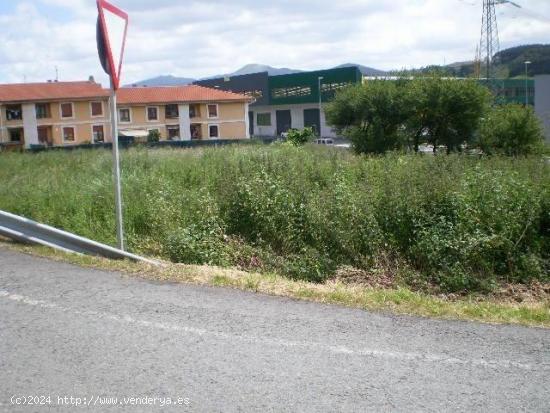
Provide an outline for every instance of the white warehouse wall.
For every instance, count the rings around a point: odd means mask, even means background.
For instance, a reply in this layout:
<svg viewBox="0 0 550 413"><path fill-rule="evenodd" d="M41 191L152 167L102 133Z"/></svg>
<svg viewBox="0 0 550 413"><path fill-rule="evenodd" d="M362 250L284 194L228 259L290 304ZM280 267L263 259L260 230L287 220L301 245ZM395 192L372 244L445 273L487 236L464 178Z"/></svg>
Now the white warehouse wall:
<svg viewBox="0 0 550 413"><path fill-rule="evenodd" d="M251 106L249 110L254 112L254 134L258 136L276 136L277 123L276 120L276 112L279 110L291 110L291 116L292 128L299 129L304 129L304 109L317 109L320 107L315 104L301 104L299 105L262 106ZM337 134L327 125L324 111L321 111L321 133L322 137L336 138ZM271 113L271 126L257 126L257 113Z"/></svg>
<svg viewBox="0 0 550 413"><path fill-rule="evenodd" d="M540 75L535 77L535 111L542 121L545 127L546 139L547 142L550 143L550 75Z"/></svg>

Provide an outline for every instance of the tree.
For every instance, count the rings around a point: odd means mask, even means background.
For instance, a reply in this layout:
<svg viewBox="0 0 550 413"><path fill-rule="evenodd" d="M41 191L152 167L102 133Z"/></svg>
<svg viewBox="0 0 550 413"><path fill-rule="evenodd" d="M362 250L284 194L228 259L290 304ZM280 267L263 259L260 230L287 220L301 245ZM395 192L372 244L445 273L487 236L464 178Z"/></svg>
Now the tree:
<svg viewBox="0 0 550 413"><path fill-rule="evenodd" d="M517 156L542 153L544 146L544 134L542 125L532 108L514 104L508 104L493 108L486 118L482 121L479 136L479 146L487 155L496 154L502 154L510 156Z"/></svg>
<svg viewBox="0 0 550 413"><path fill-rule="evenodd" d="M328 123L349 138L352 142L354 150L358 153L382 153L386 151L400 148L402 144L402 126L408 115L403 92L404 88L403 81L379 80L373 80L361 85L350 86L337 93L334 100L326 106L325 111Z"/></svg>
<svg viewBox="0 0 550 413"><path fill-rule="evenodd" d="M407 82L406 105L409 109L410 113L405 124L407 132L411 144L417 152L420 143L426 142L432 144L436 153L437 145L445 145L448 153L460 149L461 144L472 142L479 127L481 119L488 110L491 99L489 90L474 80L462 80L446 78L433 74L429 76L415 78Z"/></svg>

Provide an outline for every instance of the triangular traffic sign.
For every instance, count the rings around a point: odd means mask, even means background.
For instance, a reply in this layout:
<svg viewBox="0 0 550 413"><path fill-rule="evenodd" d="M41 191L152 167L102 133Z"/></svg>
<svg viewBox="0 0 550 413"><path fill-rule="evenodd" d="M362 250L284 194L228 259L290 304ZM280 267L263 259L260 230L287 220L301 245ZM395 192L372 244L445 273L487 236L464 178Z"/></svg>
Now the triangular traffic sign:
<svg viewBox="0 0 550 413"><path fill-rule="evenodd" d="M97 0L98 12L97 38L99 55L103 68L111 77L114 90L118 89L120 81L128 23L128 14L105 0Z"/></svg>

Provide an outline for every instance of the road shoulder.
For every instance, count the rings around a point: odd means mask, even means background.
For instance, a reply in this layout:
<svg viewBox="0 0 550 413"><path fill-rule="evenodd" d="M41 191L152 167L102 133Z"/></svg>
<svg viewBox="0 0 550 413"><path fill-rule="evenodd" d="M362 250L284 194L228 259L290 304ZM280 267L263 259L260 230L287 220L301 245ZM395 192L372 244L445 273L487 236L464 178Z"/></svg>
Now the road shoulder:
<svg viewBox="0 0 550 413"><path fill-rule="evenodd" d="M550 302L546 299L518 303L512 300L477 297L471 297L452 299L415 292L405 288L378 288L346 284L336 281L319 284L290 280L274 274L261 274L217 267L185 265L168 263L162 267L156 267L149 264L110 260L102 258L69 254L43 247L22 245L0 240L0 248L16 251L57 261L66 262L84 267L120 272L125 275L162 283L179 283L229 288L257 293L374 311L450 320L462 320L500 324L514 324L533 327L550 328Z"/></svg>

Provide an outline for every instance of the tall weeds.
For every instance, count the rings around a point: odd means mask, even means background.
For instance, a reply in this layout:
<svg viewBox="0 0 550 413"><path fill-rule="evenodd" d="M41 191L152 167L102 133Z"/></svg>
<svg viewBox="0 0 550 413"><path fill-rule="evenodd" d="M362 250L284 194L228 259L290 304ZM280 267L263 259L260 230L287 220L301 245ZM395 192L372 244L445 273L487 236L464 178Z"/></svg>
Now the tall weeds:
<svg viewBox="0 0 550 413"><path fill-rule="evenodd" d="M410 271L403 274L401 282L430 284L447 291L489 290L499 281L528 282L535 279L549 282L550 234L550 168L539 159L475 158L460 155L432 157L392 154L384 157L362 158L340 150L314 147L296 148L282 145L178 150L131 149L122 153L124 213L128 245L134 251L162 256L177 262L234 265L281 273L293 278L322 281L344 266L367 270L377 266L380 257ZM110 244L115 244L114 203L109 152L99 150L32 154L0 154L0 209L22 215Z"/></svg>

